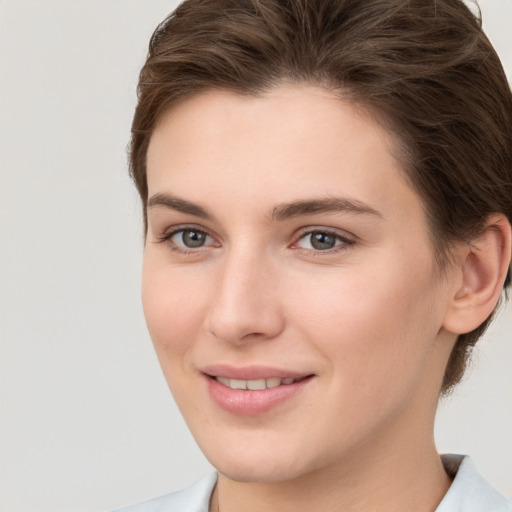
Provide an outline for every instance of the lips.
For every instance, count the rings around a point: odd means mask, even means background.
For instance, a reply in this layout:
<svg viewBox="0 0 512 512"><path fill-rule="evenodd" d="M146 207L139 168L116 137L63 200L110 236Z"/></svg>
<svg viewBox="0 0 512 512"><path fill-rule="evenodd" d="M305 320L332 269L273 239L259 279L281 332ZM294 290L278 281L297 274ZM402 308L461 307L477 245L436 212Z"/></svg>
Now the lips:
<svg viewBox="0 0 512 512"><path fill-rule="evenodd" d="M312 380L314 376L310 374L293 372L265 367L252 367L240 368L222 365L215 365L203 369L209 395L213 402L223 410L236 415L253 416L265 413L290 400L304 389Z"/></svg>
<svg viewBox="0 0 512 512"><path fill-rule="evenodd" d="M296 371L275 367L261 365L241 366L234 366L227 364L212 364L201 368L202 373L214 378L219 377L241 380L255 380L276 378L283 379L293 379L297 380L311 375L307 372Z"/></svg>

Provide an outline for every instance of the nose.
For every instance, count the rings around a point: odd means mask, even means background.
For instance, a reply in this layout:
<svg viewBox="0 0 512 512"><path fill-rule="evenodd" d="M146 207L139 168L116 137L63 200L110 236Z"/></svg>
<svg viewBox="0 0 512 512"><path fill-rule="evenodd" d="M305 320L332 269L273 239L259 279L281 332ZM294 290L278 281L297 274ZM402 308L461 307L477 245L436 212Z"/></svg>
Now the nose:
<svg viewBox="0 0 512 512"><path fill-rule="evenodd" d="M216 286L205 322L205 328L218 339L224 342L234 344L244 344L251 340L268 340L274 338L280 334L284 328L285 321L279 298L279 288L274 277L270 264L259 258L234 254L223 262L223 267L216 282Z"/></svg>

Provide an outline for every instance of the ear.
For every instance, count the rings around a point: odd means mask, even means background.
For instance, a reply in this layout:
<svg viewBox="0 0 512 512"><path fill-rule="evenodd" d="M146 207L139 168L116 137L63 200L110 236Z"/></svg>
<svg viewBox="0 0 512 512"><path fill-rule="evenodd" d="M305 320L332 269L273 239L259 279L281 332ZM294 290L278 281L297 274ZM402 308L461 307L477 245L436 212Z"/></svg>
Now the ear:
<svg viewBox="0 0 512 512"><path fill-rule="evenodd" d="M458 255L457 267L460 272L460 277L454 287L449 306L446 312L443 326L446 330L458 334L463 334L474 330L486 320L492 312L496 305L503 287L511 260L511 245L512 231L511 226L504 214L493 214L489 218L482 233L463 247Z"/></svg>

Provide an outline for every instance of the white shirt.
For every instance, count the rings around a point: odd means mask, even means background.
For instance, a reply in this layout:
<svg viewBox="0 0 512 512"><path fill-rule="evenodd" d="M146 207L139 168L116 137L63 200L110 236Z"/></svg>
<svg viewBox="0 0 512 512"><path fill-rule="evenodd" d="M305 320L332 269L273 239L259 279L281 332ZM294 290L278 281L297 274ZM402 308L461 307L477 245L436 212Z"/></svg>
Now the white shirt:
<svg viewBox="0 0 512 512"><path fill-rule="evenodd" d="M443 455L442 460L447 471L454 479L447 493L435 512L512 512L512 501L508 500L485 481L476 469L470 458L466 456L456 455ZM113 512L208 512L210 499L217 480L217 473L212 473L189 487L139 504L120 509Z"/></svg>

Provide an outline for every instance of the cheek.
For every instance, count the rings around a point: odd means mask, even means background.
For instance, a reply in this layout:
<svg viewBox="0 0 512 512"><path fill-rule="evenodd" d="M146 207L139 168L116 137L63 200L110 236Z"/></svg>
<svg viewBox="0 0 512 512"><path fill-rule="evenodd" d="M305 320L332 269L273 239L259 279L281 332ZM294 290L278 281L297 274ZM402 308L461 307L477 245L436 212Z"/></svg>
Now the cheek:
<svg viewBox="0 0 512 512"><path fill-rule="evenodd" d="M306 283L294 291L293 295L302 298L294 305L300 312L297 317L302 329L307 332L316 347L331 364L332 371L347 389L373 389L373 393L388 385L397 387L407 380L412 381L422 369L435 340L440 316L434 305L436 301L436 289L432 279L429 264L423 264L423 279L419 279L413 265L408 268L395 261L395 265L372 265L360 271L353 269L340 269L338 274L313 283ZM315 294L304 292L314 284Z"/></svg>
<svg viewBox="0 0 512 512"><path fill-rule="evenodd" d="M188 350L193 335L201 326L201 313L204 300L204 291L182 273L174 271L172 267L159 265L151 256L145 256L142 277L142 298L145 317L150 335L161 363L164 367L163 358L165 354L172 356L183 354ZM173 356L165 359L174 360Z"/></svg>

